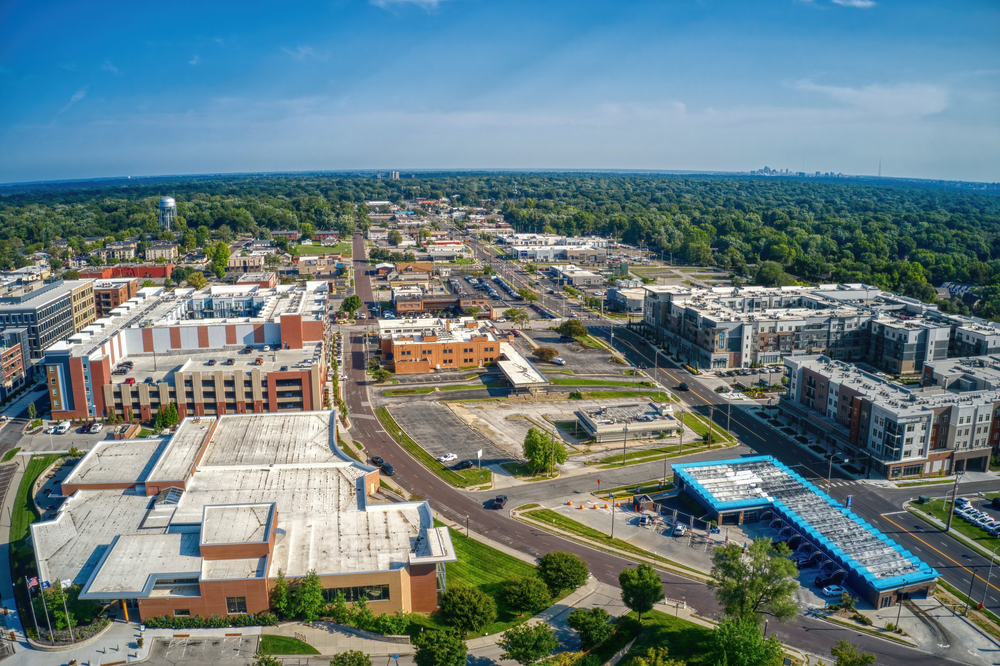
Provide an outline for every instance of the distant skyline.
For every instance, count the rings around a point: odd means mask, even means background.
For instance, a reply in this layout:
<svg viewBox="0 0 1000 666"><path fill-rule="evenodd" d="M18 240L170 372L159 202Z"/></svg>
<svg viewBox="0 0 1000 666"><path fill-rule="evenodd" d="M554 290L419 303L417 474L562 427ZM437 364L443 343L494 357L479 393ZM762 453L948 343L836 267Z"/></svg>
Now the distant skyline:
<svg viewBox="0 0 1000 666"><path fill-rule="evenodd" d="M325 2L79 3L37 1L0 4L0 183L136 175L371 169L533 169L747 171L763 168L875 175L881 159L883 176L1000 182L1000 5L995 0L943 2L927 0L720 0L527 2L494 0L329 0Z"/></svg>

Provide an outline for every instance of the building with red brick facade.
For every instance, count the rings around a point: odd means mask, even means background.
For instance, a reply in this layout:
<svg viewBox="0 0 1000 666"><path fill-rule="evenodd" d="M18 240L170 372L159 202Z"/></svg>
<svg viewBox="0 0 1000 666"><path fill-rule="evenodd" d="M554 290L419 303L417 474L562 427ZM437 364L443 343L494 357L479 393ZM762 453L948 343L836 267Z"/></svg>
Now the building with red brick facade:
<svg viewBox="0 0 1000 666"><path fill-rule="evenodd" d="M139 282L137 278L114 278L94 280L94 294L96 309L96 316L100 318L105 316L120 305L135 297L139 288Z"/></svg>
<svg viewBox="0 0 1000 666"><path fill-rule="evenodd" d="M368 498L379 489L379 470L354 461L338 448L334 412L311 413L225 416L215 419L185 419L170 440L104 440L91 449L64 480L61 494L68 496L53 519L32 524L32 541L41 581L71 580L82 598L105 602L120 601L140 621L154 616L205 617L255 614L269 609L269 594L280 573L293 583L315 569L329 600L342 593L351 601L364 598L373 612L435 612L438 594L445 584L444 564L458 560L446 528L435 527L428 502L374 503Z"/></svg>
<svg viewBox="0 0 1000 666"><path fill-rule="evenodd" d="M494 328L491 322L479 322L470 317L458 319L379 320L379 332L383 357L399 374L421 373L472 366L480 366L500 360L502 354L500 346L502 342L508 342L513 339L508 333Z"/></svg>

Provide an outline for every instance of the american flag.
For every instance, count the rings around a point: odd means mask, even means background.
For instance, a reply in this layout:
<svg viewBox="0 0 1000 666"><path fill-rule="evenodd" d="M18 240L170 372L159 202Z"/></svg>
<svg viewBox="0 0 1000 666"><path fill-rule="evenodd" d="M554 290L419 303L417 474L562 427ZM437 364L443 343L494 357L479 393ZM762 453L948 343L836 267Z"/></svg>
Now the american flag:
<svg viewBox="0 0 1000 666"><path fill-rule="evenodd" d="M29 589L39 585L39 580L37 576L29 579L28 584L29 582Z"/></svg>

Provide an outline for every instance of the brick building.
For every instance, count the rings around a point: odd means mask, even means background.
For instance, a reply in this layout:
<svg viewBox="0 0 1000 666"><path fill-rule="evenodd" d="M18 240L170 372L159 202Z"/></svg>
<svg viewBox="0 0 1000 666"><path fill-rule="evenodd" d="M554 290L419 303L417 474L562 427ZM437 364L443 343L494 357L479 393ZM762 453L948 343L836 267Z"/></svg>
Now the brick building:
<svg viewBox="0 0 1000 666"><path fill-rule="evenodd" d="M500 343L512 341L512 337L494 327L491 322L478 322L468 316L457 320L440 319L394 320L379 320L379 332L383 358L394 367L394 371L401 374L422 373L468 366L479 366L500 360L501 354Z"/></svg>
<svg viewBox="0 0 1000 666"><path fill-rule="evenodd" d="M123 303L135 297L139 288L139 281L135 278L115 278L104 280L94 280L94 293L97 318L103 317Z"/></svg>
<svg viewBox="0 0 1000 666"><path fill-rule="evenodd" d="M96 269L81 271L81 278L88 279L133 278L141 279L156 278L169 278L175 266L172 262L162 264L124 264Z"/></svg>

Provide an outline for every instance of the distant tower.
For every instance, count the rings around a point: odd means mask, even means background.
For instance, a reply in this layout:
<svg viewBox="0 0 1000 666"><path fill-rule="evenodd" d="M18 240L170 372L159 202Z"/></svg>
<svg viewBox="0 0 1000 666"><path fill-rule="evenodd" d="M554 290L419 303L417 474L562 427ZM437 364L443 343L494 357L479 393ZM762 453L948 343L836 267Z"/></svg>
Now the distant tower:
<svg viewBox="0 0 1000 666"><path fill-rule="evenodd" d="M170 197L164 197L159 200L158 215L159 226L163 229L170 230L177 213L176 203L174 198Z"/></svg>

